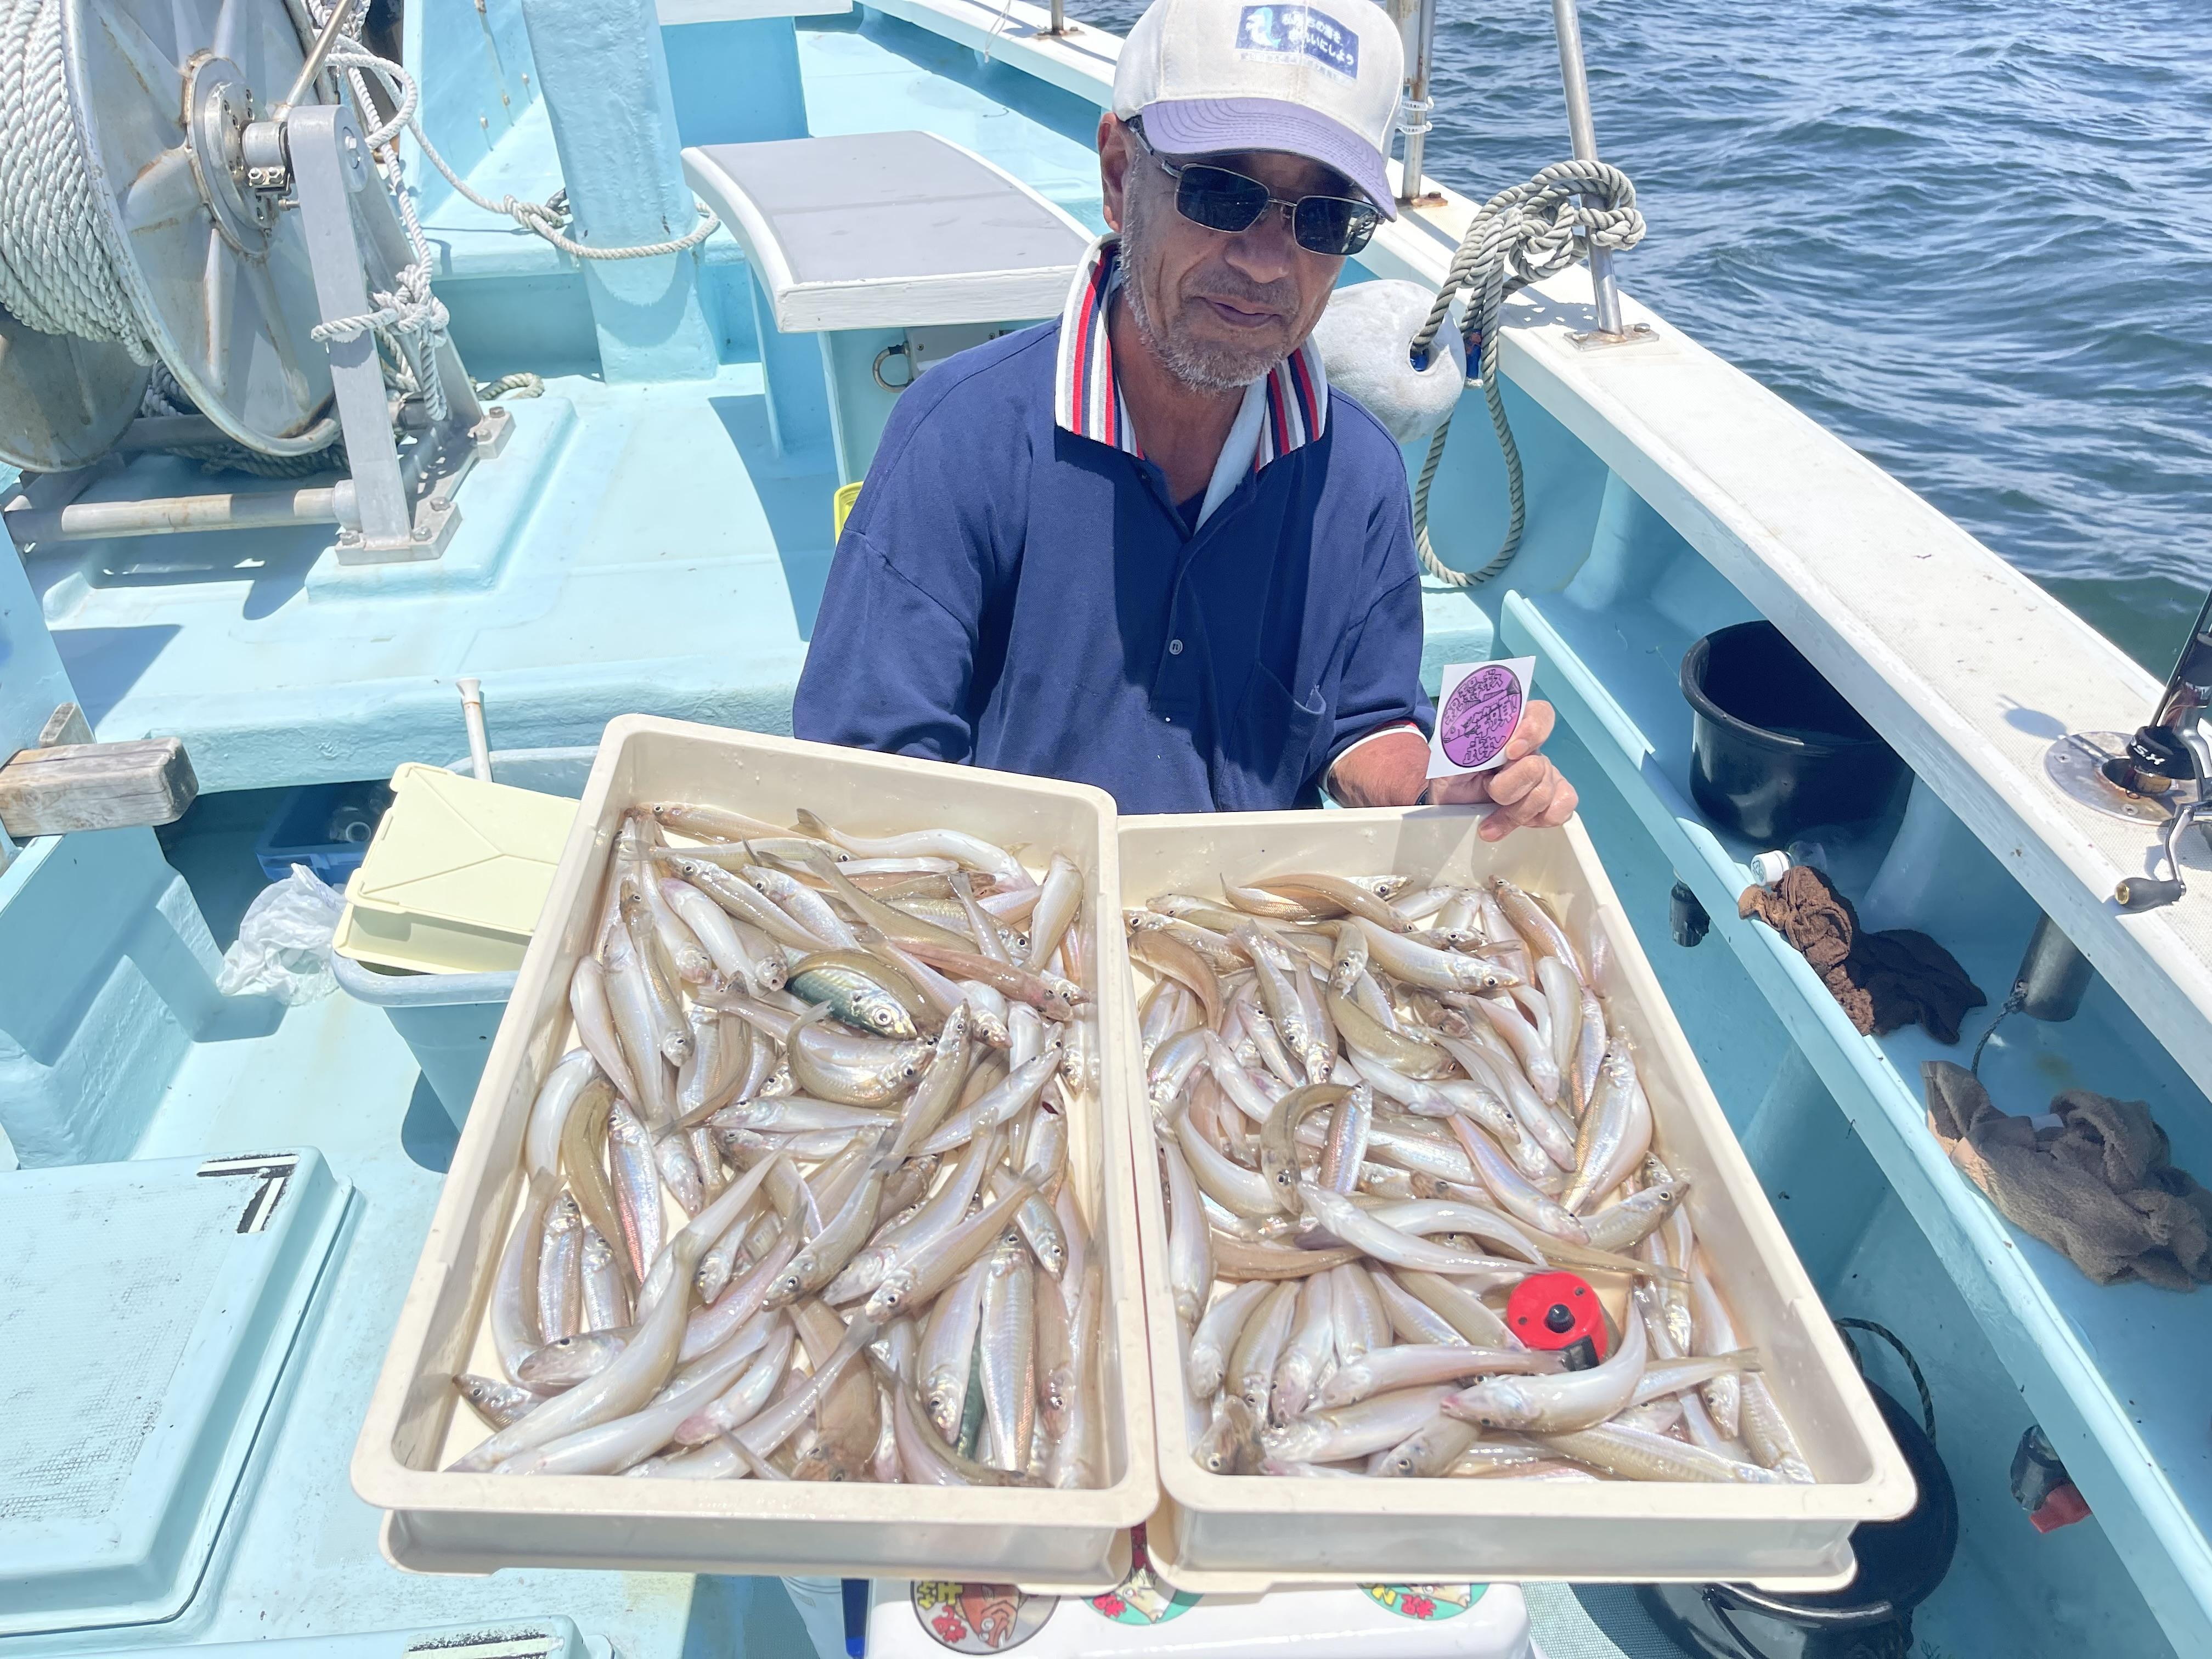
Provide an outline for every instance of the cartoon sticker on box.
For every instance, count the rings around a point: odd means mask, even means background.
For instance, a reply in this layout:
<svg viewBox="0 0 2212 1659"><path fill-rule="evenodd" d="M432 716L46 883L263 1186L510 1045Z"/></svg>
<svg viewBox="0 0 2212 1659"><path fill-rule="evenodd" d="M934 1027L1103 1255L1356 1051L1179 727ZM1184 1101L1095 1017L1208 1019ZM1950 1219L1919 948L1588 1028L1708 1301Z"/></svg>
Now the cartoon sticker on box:
<svg viewBox="0 0 2212 1659"><path fill-rule="evenodd" d="M1029 1595L1012 1584L919 1580L913 1583L909 1597L923 1629L942 1647L960 1654L1002 1654L1025 1644L1044 1625L1057 1605L1057 1597Z"/></svg>
<svg viewBox="0 0 2212 1659"><path fill-rule="evenodd" d="M1458 1582L1455 1583L1389 1583L1362 1586L1367 1595L1385 1609L1402 1617L1428 1623L1456 1617L1468 1611L1485 1594L1487 1585Z"/></svg>
<svg viewBox="0 0 2212 1659"><path fill-rule="evenodd" d="M1160 1579L1150 1566L1144 1526L1141 1522L1132 1529L1132 1559L1129 1572L1114 1590L1088 1599L1092 1608L1116 1623L1132 1625L1155 1625L1172 1620L1198 1604L1199 1595L1177 1590Z"/></svg>

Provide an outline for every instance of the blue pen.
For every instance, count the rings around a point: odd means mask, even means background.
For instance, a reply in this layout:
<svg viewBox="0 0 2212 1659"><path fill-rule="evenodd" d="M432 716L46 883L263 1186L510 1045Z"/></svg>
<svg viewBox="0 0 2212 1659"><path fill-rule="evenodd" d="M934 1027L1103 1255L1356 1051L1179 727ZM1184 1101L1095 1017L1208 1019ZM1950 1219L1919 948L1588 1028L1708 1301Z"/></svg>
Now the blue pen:
<svg viewBox="0 0 2212 1659"><path fill-rule="evenodd" d="M871 1583L868 1579L847 1577L842 1581L842 1587L845 1648L848 1659L865 1659L866 1650L866 1628L871 1601Z"/></svg>

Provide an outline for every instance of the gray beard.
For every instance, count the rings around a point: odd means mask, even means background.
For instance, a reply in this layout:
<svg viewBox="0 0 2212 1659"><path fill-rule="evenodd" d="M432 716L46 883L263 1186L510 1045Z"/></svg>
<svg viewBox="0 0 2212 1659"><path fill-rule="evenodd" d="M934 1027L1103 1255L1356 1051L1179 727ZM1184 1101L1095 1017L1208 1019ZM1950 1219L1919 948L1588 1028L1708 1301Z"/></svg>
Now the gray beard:
<svg viewBox="0 0 2212 1659"><path fill-rule="evenodd" d="M1132 197L1120 239L1123 275L1122 291L1139 334L1154 357L1172 377L1194 392L1215 396L1239 391L1273 370L1284 358L1270 346L1239 349L1232 344L1200 344L1179 337L1160 326L1150 313L1137 273L1142 267L1144 246L1152 208L1148 204L1141 209Z"/></svg>

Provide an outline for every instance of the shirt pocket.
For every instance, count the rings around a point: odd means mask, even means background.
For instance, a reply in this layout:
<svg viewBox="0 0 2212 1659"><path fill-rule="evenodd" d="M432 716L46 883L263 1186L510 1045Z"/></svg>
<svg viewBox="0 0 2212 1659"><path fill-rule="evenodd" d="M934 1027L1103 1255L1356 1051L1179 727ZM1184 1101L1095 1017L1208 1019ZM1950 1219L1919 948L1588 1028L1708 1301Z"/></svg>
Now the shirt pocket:
<svg viewBox="0 0 2212 1659"><path fill-rule="evenodd" d="M1316 744L1331 713L1318 688L1303 700L1293 696L1263 663L1255 662L1238 706L1222 728L1212 761L1212 786L1216 808L1224 811L1280 810L1293 807L1316 765Z"/></svg>

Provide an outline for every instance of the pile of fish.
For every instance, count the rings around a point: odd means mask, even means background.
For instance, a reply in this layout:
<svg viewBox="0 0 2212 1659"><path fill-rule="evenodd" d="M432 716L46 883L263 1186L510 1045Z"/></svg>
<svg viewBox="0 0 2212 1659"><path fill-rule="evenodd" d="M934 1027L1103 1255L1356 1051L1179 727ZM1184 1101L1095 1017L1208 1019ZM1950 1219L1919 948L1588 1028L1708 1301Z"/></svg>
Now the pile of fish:
<svg viewBox="0 0 2212 1659"><path fill-rule="evenodd" d="M1083 1486L1102 1486L1099 1375L1104 1268L1069 1170L1070 1113L1097 1087L1097 1037L1085 982L1094 946L1079 870L1059 854L1039 879L1002 848L947 829L860 839L804 814L792 830L711 807L669 803L629 812L614 842L594 943L568 988L576 1046L550 1069L525 1130L519 1210L496 1270L488 1322L504 1378L463 1374L455 1384L494 1431L450 1467L503 1474Z"/></svg>
<svg viewBox="0 0 2212 1659"><path fill-rule="evenodd" d="M1140 1022L1195 1457L1214 1474L1775 1482L1814 1479L1752 1352L1745 1351L1682 1200L1689 1182L1652 1154L1654 1117L1630 1044L1608 1018L1603 933L1579 946L1538 897L1501 878L1481 886L1300 873L1224 886L1224 900L1170 892L1125 915L1133 959L1154 976ZM1501 1311L1515 1285L1548 1271L1629 1291L1601 1360L1575 1370L1540 1339L1523 1344Z"/></svg>

